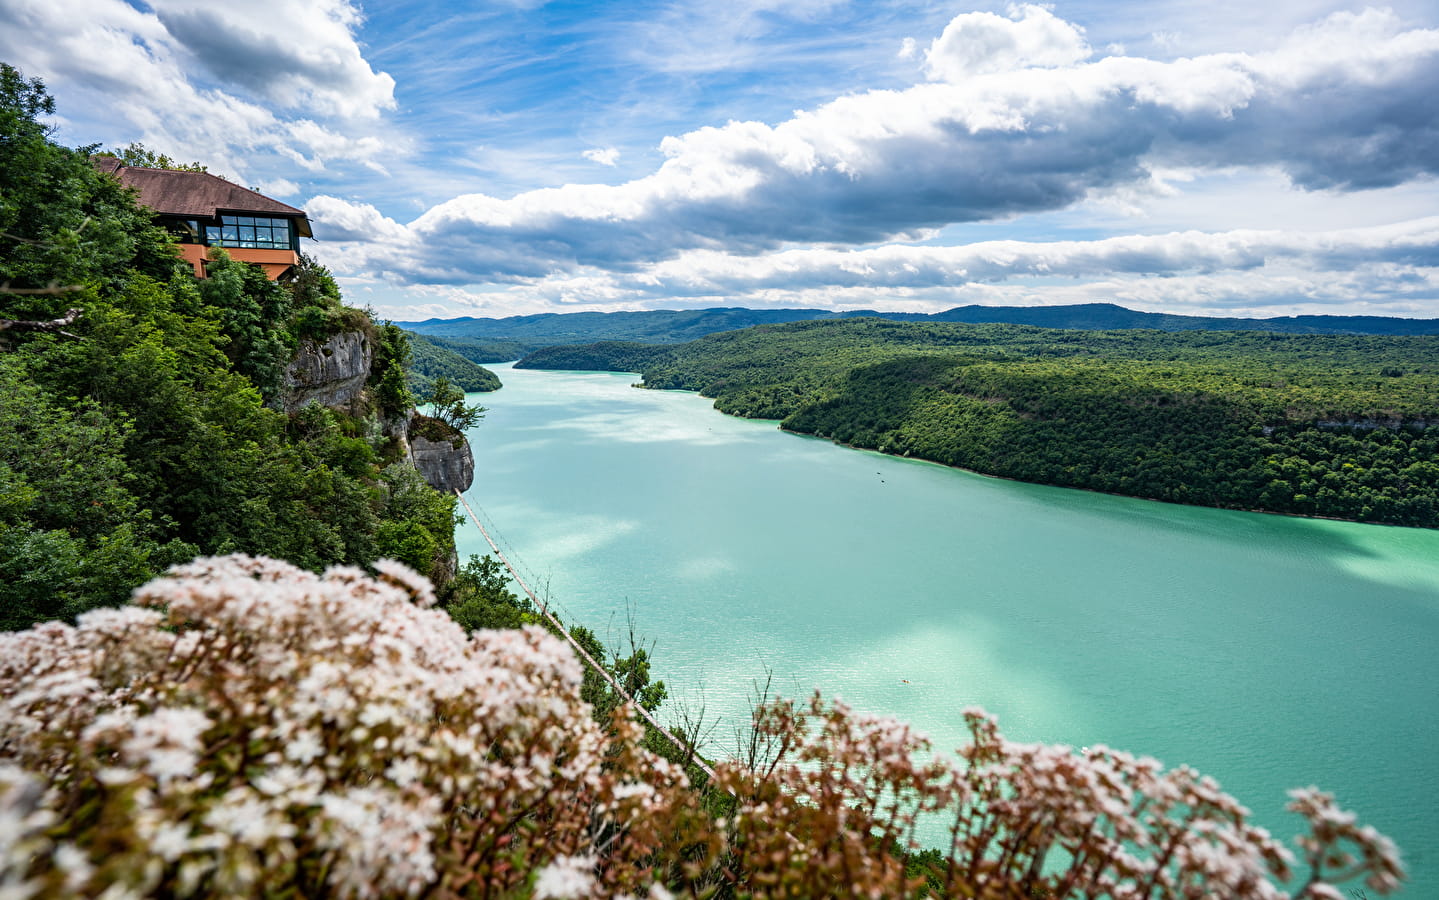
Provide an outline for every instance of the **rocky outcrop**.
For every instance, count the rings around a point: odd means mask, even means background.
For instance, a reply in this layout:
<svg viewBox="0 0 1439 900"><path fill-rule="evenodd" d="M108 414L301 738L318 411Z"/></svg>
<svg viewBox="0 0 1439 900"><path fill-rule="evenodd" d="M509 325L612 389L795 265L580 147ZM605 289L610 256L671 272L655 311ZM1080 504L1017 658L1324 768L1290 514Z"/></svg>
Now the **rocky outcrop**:
<svg viewBox="0 0 1439 900"><path fill-rule="evenodd" d="M1371 431L1379 429L1397 430L1402 428L1417 431L1422 431L1432 427L1439 423L1421 418L1403 418L1396 415L1382 418L1367 417L1360 418L1321 420L1316 423L1318 428L1327 430L1350 429L1361 431Z"/></svg>
<svg viewBox="0 0 1439 900"><path fill-rule="evenodd" d="M474 473L474 460L468 443L464 436L435 419L417 415L411 421L408 437L410 459L427 483L441 492L448 494L456 490L465 491L472 485Z"/></svg>
<svg viewBox="0 0 1439 900"><path fill-rule="evenodd" d="M336 409L347 406L361 393L369 375L373 358L373 347L365 333L360 331L343 331L321 342L310 339L303 340L294 358L284 373L280 395L276 399L276 405L288 413L296 412L312 402Z"/></svg>

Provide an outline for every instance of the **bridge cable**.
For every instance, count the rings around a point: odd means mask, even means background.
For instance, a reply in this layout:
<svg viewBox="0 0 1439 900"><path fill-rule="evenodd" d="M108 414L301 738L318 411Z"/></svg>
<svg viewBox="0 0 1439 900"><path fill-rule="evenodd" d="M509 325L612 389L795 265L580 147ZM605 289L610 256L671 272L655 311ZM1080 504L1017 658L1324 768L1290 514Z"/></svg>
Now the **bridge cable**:
<svg viewBox="0 0 1439 900"><path fill-rule="evenodd" d="M622 687L609 671L596 661L571 635L563 623L550 612L547 603L541 601L521 577L516 569L491 537L459 490L454 490L455 494L494 552L504 564L518 584L543 615L574 649L581 659L609 683L616 692L644 717L646 721L683 753L712 780L717 776L712 767L695 752L696 748L676 737Z"/></svg>

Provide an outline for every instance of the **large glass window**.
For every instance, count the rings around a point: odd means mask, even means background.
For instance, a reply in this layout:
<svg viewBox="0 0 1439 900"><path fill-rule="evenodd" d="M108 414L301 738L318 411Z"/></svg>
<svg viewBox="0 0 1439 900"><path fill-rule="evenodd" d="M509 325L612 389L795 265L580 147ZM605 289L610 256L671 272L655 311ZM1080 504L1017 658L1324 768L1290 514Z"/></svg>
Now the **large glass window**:
<svg viewBox="0 0 1439 900"><path fill-rule="evenodd" d="M289 219L245 216L221 216L221 224L217 226L207 226L207 242L213 246L245 248L280 249L292 250L291 224Z"/></svg>
<svg viewBox="0 0 1439 900"><path fill-rule="evenodd" d="M160 223L182 243L199 244L200 240L199 224L198 220L190 219L162 218Z"/></svg>

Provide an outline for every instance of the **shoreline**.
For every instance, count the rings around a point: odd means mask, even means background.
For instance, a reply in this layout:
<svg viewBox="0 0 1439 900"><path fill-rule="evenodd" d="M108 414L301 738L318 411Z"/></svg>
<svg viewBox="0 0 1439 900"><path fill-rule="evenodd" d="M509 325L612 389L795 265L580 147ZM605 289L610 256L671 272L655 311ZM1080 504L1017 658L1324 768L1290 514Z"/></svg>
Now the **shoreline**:
<svg viewBox="0 0 1439 900"><path fill-rule="evenodd" d="M741 416L721 410L712 402L711 407L717 413L735 418L761 422L766 421L775 422L778 430L794 436L826 441L845 448L934 465L983 477L1023 484L1086 492L1095 494L1202 509L1250 513L1298 519L1352 523L1358 525L1416 529L1428 531L1439 530L1439 526L1418 525L1286 512L1254 507L1187 503L1163 498L1121 493L1090 487L1030 480L953 465L920 456L894 453L874 448L860 446L837 439L784 428L782 419ZM630 386L639 389L703 395L700 391L671 388L658 388L644 384L644 373L604 369L544 369L536 367L534 371L557 371L600 374L620 374L637 376L641 380ZM714 402L718 398L705 397Z"/></svg>

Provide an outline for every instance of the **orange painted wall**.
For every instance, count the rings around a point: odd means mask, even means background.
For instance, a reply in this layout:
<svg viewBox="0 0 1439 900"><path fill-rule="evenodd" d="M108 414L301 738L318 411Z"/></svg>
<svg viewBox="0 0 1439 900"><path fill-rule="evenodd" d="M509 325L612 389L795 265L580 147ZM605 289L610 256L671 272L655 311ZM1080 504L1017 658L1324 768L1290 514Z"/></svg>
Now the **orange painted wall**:
<svg viewBox="0 0 1439 900"><path fill-rule="evenodd" d="M208 248L201 244L177 244L181 256L184 260L192 265L196 278L205 278L203 266Z"/></svg>
<svg viewBox="0 0 1439 900"><path fill-rule="evenodd" d="M298 263L298 255L288 250L249 248L225 248L232 258L239 261L261 265L270 281L276 280L289 268Z"/></svg>
<svg viewBox="0 0 1439 900"><path fill-rule="evenodd" d="M298 262L298 256L294 252L285 250L250 248L224 248L234 260L261 265L270 280L275 280L289 268ZM205 278L204 267L209 247L198 244L178 244L181 257L193 267L196 277Z"/></svg>

